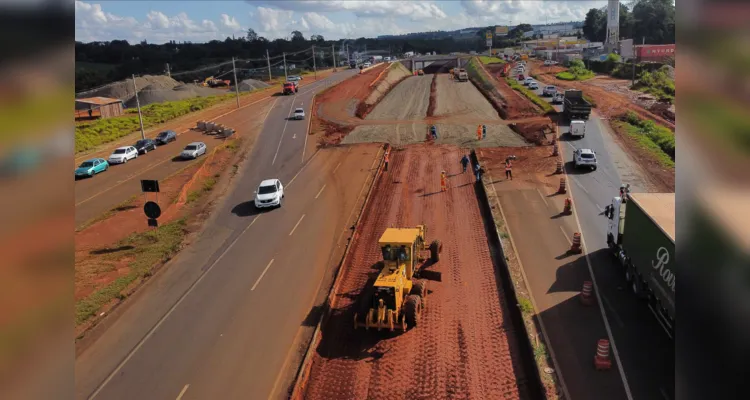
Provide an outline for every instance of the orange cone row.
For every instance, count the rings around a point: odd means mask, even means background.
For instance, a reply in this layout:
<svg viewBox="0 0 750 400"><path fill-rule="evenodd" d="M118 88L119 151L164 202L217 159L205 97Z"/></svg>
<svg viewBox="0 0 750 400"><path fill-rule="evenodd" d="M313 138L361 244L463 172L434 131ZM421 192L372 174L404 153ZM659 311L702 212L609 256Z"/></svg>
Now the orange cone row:
<svg viewBox="0 0 750 400"><path fill-rule="evenodd" d="M571 247L569 252L571 253L578 254L582 252L581 242L581 238L580 233L576 232L575 232L573 236Z"/></svg>
<svg viewBox="0 0 750 400"><path fill-rule="evenodd" d="M610 345L609 340L604 339L600 339L597 344L597 348L596 353L594 360L594 365L597 370L607 370L611 368L611 361L609 357L609 353Z"/></svg>
<svg viewBox="0 0 750 400"><path fill-rule="evenodd" d="M592 292L593 286L591 281L584 281L583 284L582 290L580 294L580 298L581 302L585 305L591 305L593 301L593 297Z"/></svg>

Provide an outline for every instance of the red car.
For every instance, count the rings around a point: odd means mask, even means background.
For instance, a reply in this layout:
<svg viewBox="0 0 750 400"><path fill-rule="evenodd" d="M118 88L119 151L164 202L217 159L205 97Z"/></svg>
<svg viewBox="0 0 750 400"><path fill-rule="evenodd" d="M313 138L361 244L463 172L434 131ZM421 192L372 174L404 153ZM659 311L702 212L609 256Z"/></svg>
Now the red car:
<svg viewBox="0 0 750 400"><path fill-rule="evenodd" d="M519 80L523 81L525 78L523 74L519 74L518 76L518 80Z"/></svg>

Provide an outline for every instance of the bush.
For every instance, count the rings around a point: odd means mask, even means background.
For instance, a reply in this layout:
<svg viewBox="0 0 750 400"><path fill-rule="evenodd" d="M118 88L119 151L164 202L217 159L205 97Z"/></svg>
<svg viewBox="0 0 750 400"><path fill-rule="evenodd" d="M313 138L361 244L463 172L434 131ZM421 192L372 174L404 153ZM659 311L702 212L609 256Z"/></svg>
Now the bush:
<svg viewBox="0 0 750 400"><path fill-rule="evenodd" d="M628 111L621 119L628 124L636 128L637 128L638 133L646 137L652 142L674 162L676 152L674 147L676 147L674 134L667 128L657 125L654 121L641 119L638 115L631 111Z"/></svg>
<svg viewBox="0 0 750 400"><path fill-rule="evenodd" d="M569 81L573 81L576 80L576 76L573 73L569 72L565 71L567 72L561 72L557 74L556 75L557 78L563 80Z"/></svg>
<svg viewBox="0 0 750 400"><path fill-rule="evenodd" d="M666 70L668 66L662 66L660 69L652 72L644 71L639 74L636 82L634 88L641 91L652 94L663 101L674 102L675 88L674 80L669 77Z"/></svg>

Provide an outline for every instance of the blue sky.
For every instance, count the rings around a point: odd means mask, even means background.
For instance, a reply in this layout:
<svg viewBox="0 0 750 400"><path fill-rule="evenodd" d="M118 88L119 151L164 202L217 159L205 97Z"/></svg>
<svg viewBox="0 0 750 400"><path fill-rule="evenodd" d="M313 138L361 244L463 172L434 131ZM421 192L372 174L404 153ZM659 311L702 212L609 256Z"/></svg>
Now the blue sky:
<svg viewBox="0 0 750 400"><path fill-rule="evenodd" d="M589 9L604 7L607 1L503 1L487 0L423 1L374 0L364 1L348 0L246 1L113 1L79 0L75 2L76 12L76 41L103 41L121 39L136 42L143 40L153 43L162 43L170 40L200 42L244 35L248 28L252 28L260 35L270 39L289 36L292 30L300 30L307 37L317 33L328 39L352 38L433 30L449 30L478 26L555 22L582 20Z"/></svg>

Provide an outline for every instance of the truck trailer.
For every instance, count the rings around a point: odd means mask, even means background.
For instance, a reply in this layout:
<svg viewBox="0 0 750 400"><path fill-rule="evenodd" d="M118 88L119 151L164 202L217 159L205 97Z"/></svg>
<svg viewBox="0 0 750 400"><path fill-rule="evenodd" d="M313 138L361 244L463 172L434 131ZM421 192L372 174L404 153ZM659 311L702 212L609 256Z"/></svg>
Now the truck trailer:
<svg viewBox="0 0 750 400"><path fill-rule="evenodd" d="M624 198L614 197L611 204L605 207L604 215L608 218L607 243L623 270L624 277L634 295L646 301L649 307L670 337L674 338L675 310L675 193L626 193Z"/></svg>
<svg viewBox="0 0 750 400"><path fill-rule="evenodd" d="M564 91L563 114L568 121L576 119L583 120L588 120L591 112L591 104L584 99L582 90L573 89L569 89Z"/></svg>

